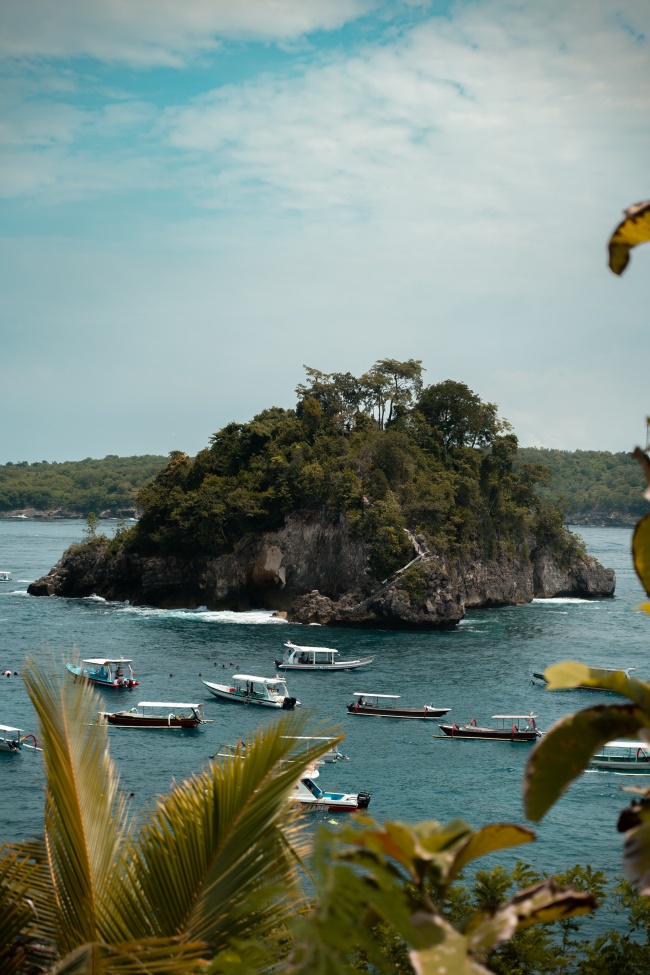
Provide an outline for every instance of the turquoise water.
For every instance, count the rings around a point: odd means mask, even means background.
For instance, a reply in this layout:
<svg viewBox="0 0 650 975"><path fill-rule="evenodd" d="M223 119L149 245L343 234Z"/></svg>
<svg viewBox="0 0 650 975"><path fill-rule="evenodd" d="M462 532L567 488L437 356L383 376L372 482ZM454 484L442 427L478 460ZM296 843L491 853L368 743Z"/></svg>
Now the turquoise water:
<svg viewBox="0 0 650 975"><path fill-rule="evenodd" d="M278 714L220 702L205 691L199 675L213 680L241 672L271 676L284 641L336 647L343 656L374 655L374 664L360 673L288 674L288 688L314 716L342 726L347 736L341 748L351 759L321 771L323 788L371 792L370 812L378 819L466 819L474 827L493 821L525 822L521 797L522 772L530 746L509 743L436 740L436 723L394 721L347 716L346 707L354 691L401 694L403 704L431 703L452 708L449 717L459 723L475 717L483 724L492 714L536 712L542 730L565 713L608 698L583 692L550 693L530 683L532 672L562 659L578 659L593 665L636 667L638 676L650 678L647 653L650 636L650 619L634 609L643 596L630 564L630 531L626 529L580 528L590 552L617 572L616 598L592 601L562 599L539 601L524 606L473 611L454 632L430 633L332 630L286 624L261 611L244 614L138 608L93 598L80 600L28 597L27 584L51 568L67 545L82 537L83 523L0 520L0 569L11 570L14 582L0 585L0 670L20 671L24 658L51 652L63 663L75 645L81 657L122 654L133 659L140 686L130 693L101 692L107 706L120 707L142 700L201 700L214 723L194 735L150 731L139 734L111 728L111 749L125 787L139 806L202 766L221 743L245 738L254 726L278 720ZM521 856L538 868L554 873L581 861L604 869L610 877L620 872L622 837L615 831L618 810L628 802L619 787L630 779L608 773L587 773L569 790L537 830L538 842L501 858L508 863ZM0 777L4 799L0 807L0 839L19 839L39 831L42 821L41 756L23 752L19 757L0 756ZM19 677L0 677L0 722L36 731L34 714Z"/></svg>

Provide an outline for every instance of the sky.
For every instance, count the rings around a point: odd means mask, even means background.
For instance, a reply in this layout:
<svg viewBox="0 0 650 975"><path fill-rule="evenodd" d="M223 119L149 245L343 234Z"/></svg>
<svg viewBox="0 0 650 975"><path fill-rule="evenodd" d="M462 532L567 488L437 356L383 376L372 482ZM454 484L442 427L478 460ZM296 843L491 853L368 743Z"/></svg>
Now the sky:
<svg viewBox="0 0 650 975"><path fill-rule="evenodd" d="M620 451L644 442L649 393L650 246L637 248L622 279L607 270L606 243L624 208L650 196L650 4L645 0L390 0L1 0L0 13L0 387L2 394L0 463L199 451L223 424L246 421L269 406L294 407L305 367L362 375L380 358L422 359L425 384L457 379L498 407L525 446Z"/></svg>

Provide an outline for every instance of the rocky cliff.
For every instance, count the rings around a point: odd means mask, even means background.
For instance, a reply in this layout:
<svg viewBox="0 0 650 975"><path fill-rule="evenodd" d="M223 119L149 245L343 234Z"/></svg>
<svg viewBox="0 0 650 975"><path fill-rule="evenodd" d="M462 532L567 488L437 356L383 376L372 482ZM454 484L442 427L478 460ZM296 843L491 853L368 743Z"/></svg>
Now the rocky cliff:
<svg viewBox="0 0 650 975"><path fill-rule="evenodd" d="M172 608L180 607L243 610L255 607L284 611L290 621L355 626L450 628L462 619L467 608L525 603L536 597L564 596L612 596L615 585L614 572L590 558L575 555L561 559L550 549L531 540L526 550L484 559L477 557L449 560L436 553L414 549L414 564L381 583L372 577L368 567L368 545L349 531L344 516L333 518L323 511L320 515L291 515L279 531L242 539L231 553L215 558L148 557L123 551L110 555L108 543L101 538L70 548L48 575L29 585L30 594L80 597L96 594L108 599Z"/></svg>

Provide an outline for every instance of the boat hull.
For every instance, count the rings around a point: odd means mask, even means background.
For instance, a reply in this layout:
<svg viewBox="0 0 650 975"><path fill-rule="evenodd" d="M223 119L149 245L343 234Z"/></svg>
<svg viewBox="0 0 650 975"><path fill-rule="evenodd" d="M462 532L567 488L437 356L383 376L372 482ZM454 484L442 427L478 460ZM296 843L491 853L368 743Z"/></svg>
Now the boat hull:
<svg viewBox="0 0 650 975"><path fill-rule="evenodd" d="M256 697L252 695L242 694L224 686L223 689L213 686L211 686L204 682L210 692L219 699L251 706L263 707L278 710L292 710L297 702L295 698L284 698L280 701L275 701Z"/></svg>
<svg viewBox="0 0 650 975"><path fill-rule="evenodd" d="M359 660L349 661L345 661L329 664L325 663L321 664L312 664L292 663L281 660L275 660L276 667L281 670L290 671L343 671L356 669L366 666L372 662L373 658L364 658Z"/></svg>
<svg viewBox="0 0 650 975"><path fill-rule="evenodd" d="M383 707L379 706L351 704L347 706L348 713L352 715L375 716L379 717L409 719L424 720L436 719L448 713L451 708L435 708L428 706L420 707Z"/></svg>
<svg viewBox="0 0 650 975"><path fill-rule="evenodd" d="M116 726L133 728L176 729L195 729L202 723L200 719L192 717L162 716L145 716L126 712L124 713L102 714L107 723Z"/></svg>
<svg viewBox="0 0 650 975"><path fill-rule="evenodd" d="M444 725L440 724L439 727L449 738L470 739L497 740L501 741L534 742L538 740L540 734L535 730L497 729L471 725Z"/></svg>
<svg viewBox="0 0 650 975"><path fill-rule="evenodd" d="M632 759L628 760L620 759L605 759L601 757L592 759L589 765L589 769L601 771L613 771L628 774L650 774L650 758L638 760Z"/></svg>

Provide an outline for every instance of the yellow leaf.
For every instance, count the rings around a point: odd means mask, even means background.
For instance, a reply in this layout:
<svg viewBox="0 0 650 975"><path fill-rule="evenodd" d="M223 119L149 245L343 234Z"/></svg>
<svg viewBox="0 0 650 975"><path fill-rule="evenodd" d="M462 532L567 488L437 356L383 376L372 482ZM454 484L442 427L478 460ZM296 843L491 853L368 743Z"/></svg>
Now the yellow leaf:
<svg viewBox="0 0 650 975"><path fill-rule="evenodd" d="M650 515L647 515L637 523L633 536L632 545L632 550L635 569L643 587L648 595L650 595Z"/></svg>
<svg viewBox="0 0 650 975"><path fill-rule="evenodd" d="M650 240L650 201L644 201L633 205L624 211L624 219L616 228L609 241L609 266L613 273L621 275L629 262L629 251L635 246Z"/></svg>

